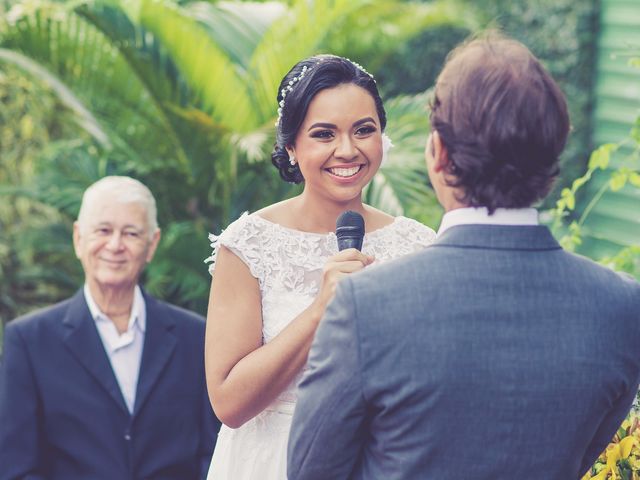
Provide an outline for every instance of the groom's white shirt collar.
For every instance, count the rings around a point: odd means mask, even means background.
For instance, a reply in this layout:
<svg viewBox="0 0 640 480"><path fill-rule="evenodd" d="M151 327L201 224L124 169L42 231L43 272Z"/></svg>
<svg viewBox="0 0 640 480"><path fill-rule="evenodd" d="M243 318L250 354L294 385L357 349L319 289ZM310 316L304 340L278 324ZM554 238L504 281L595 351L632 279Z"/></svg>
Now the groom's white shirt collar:
<svg viewBox="0 0 640 480"><path fill-rule="evenodd" d="M534 208L509 209L503 208L498 208L490 216L486 207L475 208L471 207L468 208L461 208L449 211L443 217L437 235L440 236L445 231L453 226L470 224L499 225L538 225L538 211Z"/></svg>

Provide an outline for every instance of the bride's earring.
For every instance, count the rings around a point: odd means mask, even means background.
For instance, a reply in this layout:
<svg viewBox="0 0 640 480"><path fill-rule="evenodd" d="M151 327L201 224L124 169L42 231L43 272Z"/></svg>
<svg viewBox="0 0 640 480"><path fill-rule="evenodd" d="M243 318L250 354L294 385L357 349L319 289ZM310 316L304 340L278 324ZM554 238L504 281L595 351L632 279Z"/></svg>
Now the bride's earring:
<svg viewBox="0 0 640 480"><path fill-rule="evenodd" d="M295 166L296 164L296 159L294 155L291 155L289 159L289 161L291 165L291 166Z"/></svg>

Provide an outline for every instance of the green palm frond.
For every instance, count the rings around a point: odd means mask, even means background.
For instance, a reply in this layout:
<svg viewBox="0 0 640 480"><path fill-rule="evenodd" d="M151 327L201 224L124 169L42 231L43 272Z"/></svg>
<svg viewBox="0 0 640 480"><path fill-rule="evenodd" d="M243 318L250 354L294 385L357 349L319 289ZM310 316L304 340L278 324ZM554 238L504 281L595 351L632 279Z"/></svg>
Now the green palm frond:
<svg viewBox="0 0 640 480"><path fill-rule="evenodd" d="M235 2L228 1L214 3L198 2L185 5L183 9L196 20L206 31L214 43L225 51L233 63L241 67L245 72L249 69L253 53L256 47L262 42L264 35L272 23L287 11L286 5L279 2Z"/></svg>
<svg viewBox="0 0 640 480"><path fill-rule="evenodd" d="M435 195L429 184L424 156L424 149L429 129L429 124L426 106L429 92L413 96L399 96L384 103L387 114L387 125L386 132L396 146L390 150L388 162L382 166L365 193L366 201L379 208L395 215L403 214L419 218L429 224L436 224L439 218L440 210Z"/></svg>
<svg viewBox="0 0 640 480"><path fill-rule="evenodd" d="M479 17L467 1L462 7L461 2L455 0L415 1L400 2L392 0L383 0L375 2L365 5L361 8L351 12L344 22L347 27L340 30L340 34L327 37L324 46L328 51L362 61L367 66L368 70L374 72L383 69L389 55L393 55L407 40L428 29L444 26L462 27L472 31L479 27Z"/></svg>
<svg viewBox="0 0 640 480"><path fill-rule="evenodd" d="M254 52L251 64L254 79L251 88L255 95L255 105L262 124L275 119L276 104L275 100L278 86L285 73L298 61L315 53L330 34L338 30L347 16L369 2L365 0L319 0L312 2L298 0L293 2L289 12L273 22Z"/></svg>
<svg viewBox="0 0 640 480"><path fill-rule="evenodd" d="M145 0L142 4L139 14L139 20L141 25L159 39L194 92L198 103L219 123L231 131L247 131L256 125L255 112L252 106L251 95L246 85L243 73L222 48L213 42L209 34L190 13L167 1L160 2L151 0Z"/></svg>
<svg viewBox="0 0 640 480"><path fill-rule="evenodd" d="M35 78L37 78L48 88L55 92L61 103L74 113L74 119L77 125L88 133L100 144L106 148L110 148L111 144L108 135L98 121L91 112L73 92L57 78L39 64L26 56L14 51L0 48L0 62L6 62L14 65Z"/></svg>
<svg viewBox="0 0 640 480"><path fill-rule="evenodd" d="M112 144L124 146L131 151L142 152L151 164L168 159L177 159L184 167L187 161L184 151L163 109L164 101L158 98L157 91L145 84L132 68L127 58L122 52L125 48L99 28L102 24L95 23L59 5L41 1L35 8L14 19L14 23L6 24L1 42L3 47L19 52L44 68L79 99L93 114L109 137ZM149 130L162 133L157 136L149 136ZM114 14L119 21L122 17Z"/></svg>

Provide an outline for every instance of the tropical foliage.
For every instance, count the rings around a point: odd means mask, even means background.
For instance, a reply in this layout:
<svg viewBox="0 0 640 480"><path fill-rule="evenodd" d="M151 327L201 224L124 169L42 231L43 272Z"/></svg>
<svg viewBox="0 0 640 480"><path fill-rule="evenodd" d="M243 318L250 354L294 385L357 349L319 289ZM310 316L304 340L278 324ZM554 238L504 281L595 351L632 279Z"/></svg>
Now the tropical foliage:
<svg viewBox="0 0 640 480"><path fill-rule="evenodd" d="M640 112L629 132L628 137L617 143L607 143L594 150L590 156L586 172L568 187L563 189L552 213L554 230L559 237L563 248L573 251L581 245L584 227L593 209L607 191L619 191L625 187L635 189L640 195ZM614 254L598 260L616 270L629 272L640 280L640 238L636 244L621 248ZM592 197L586 199L584 208L579 211L576 210L577 203L576 199L581 190L596 179L600 182L600 186ZM640 68L640 57L631 57L629 64Z"/></svg>
<svg viewBox="0 0 640 480"><path fill-rule="evenodd" d="M280 77L299 59L324 50L344 55L366 65L394 95L402 93L407 77L422 79L426 73L400 64L400 57L415 59L438 58L437 65L450 45L440 44L435 56L424 50L424 37L434 44L442 42L444 26L455 41L478 26L478 16L467 2L447 0L420 2L353 0L295 0L279 2L236 2L148 0L0 1L0 140L0 327L15 315L69 295L80 284L82 273L70 247L71 229L84 188L106 174L129 174L147 183L157 197L163 237L157 256L146 271L146 288L156 295L203 313L209 282L203 260L208 254L207 232L217 232L246 210L253 210L296 193L299 188L283 183L269 163L274 134L275 94ZM427 184L422 158L427 122L425 113L426 93L415 94L414 84L411 95L399 95L385 102L389 119L387 132L397 146L366 193L366 200L394 214L403 213L435 226L441 213ZM605 190L630 186L640 189L640 118L624 142L600 146L591 155L586 173L563 190L550 216L555 231L567 249L578 248L586 221ZM537 28L513 27L514 32L533 32L558 55L551 69L572 72L586 83L589 77L576 67L587 66L567 26L545 21L548 15L526 2L484 2L503 15L507 6L515 11L509 18L562 33L564 41ZM633 413L585 479L638 478L640 451L638 417ZM640 277L640 245L635 244L601 261ZM583 211L576 209L585 185L598 179L602 186ZM585 2L576 23L590 23L595 7ZM544 2L547 8L573 8L574 1ZM588 97L579 102L580 118L588 118Z"/></svg>
<svg viewBox="0 0 640 480"><path fill-rule="evenodd" d="M16 283L24 291L38 290L40 294L24 305L32 308L69 294L80 282L80 274L70 246L70 229L84 187L106 174L127 174L142 179L158 198L163 241L155 259L147 271L146 287L153 293L203 313L209 284L202 260L208 255L207 231L218 232L240 214L294 194L298 189L280 181L269 159L274 136L275 94L280 79L298 59L324 50L354 58L373 70L401 44L423 30L444 25L472 25L472 15L461 16L455 2L441 0L428 3L355 0L332 0L277 2L178 2L151 0L107 0L63 2L27 0L13 4L0 25L0 68L23 74L49 93L50 102L75 125L74 134L60 134L44 141L46 147L31 153L28 179L0 178L3 198L29 205L28 227L47 242L34 242L31 258L17 258L13 270L35 274ZM388 167L383 168L367 193L367 200L392 213L404 212L431 221L439 216L422 164L422 146L426 132L425 98L420 95L389 100L389 134L401 148L393 149ZM1 312L6 321L17 313L22 302L9 290L0 301ZM10 251L27 237L23 230L6 241ZM49 280L57 286L47 288Z"/></svg>

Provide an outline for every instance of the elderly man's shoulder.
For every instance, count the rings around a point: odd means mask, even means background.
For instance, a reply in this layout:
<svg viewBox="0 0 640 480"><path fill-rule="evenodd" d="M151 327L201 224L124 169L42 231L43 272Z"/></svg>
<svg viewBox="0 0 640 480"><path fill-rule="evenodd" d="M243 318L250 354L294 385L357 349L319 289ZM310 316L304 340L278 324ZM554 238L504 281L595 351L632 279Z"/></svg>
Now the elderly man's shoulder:
<svg viewBox="0 0 640 480"><path fill-rule="evenodd" d="M58 326L61 318L65 317L75 297L71 297L54 304L38 308L32 311L22 315L7 323L6 329L10 330L13 329L23 331L28 331L34 329L39 329Z"/></svg>
<svg viewBox="0 0 640 480"><path fill-rule="evenodd" d="M205 322L205 318L201 315L192 311L165 301L159 299L149 295L146 295L147 303L155 303L155 306L163 311L163 314L174 321L179 325L189 328L195 328L199 330L204 329Z"/></svg>

